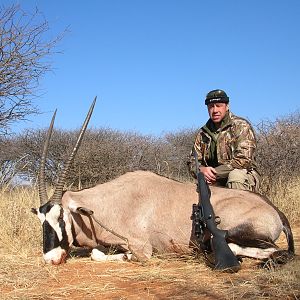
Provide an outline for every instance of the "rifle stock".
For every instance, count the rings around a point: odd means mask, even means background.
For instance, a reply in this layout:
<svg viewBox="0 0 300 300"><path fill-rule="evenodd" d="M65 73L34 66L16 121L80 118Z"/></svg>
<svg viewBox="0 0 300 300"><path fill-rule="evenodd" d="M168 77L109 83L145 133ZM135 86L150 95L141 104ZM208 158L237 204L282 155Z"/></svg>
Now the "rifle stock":
<svg viewBox="0 0 300 300"><path fill-rule="evenodd" d="M211 238L212 246L215 258L215 269L222 270L226 270L236 272L240 269L240 264L237 258L233 253L228 245L226 241L227 231L219 229L216 224L214 211L210 201L211 193L210 189L205 180L203 173L200 172L198 163L198 159L197 154L195 149L194 154L196 162L196 170L198 185L199 202L198 206L202 208L205 226L212 236Z"/></svg>

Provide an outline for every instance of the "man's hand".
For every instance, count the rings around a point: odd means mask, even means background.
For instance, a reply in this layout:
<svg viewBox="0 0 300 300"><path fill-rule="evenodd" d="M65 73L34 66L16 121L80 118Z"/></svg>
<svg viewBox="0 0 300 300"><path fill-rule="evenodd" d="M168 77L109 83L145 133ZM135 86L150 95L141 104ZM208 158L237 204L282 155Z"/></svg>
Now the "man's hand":
<svg viewBox="0 0 300 300"><path fill-rule="evenodd" d="M217 179L216 174L217 174L216 170L212 167L208 167L200 166L200 170L203 174L205 179L208 184L212 184L216 182L216 177Z"/></svg>

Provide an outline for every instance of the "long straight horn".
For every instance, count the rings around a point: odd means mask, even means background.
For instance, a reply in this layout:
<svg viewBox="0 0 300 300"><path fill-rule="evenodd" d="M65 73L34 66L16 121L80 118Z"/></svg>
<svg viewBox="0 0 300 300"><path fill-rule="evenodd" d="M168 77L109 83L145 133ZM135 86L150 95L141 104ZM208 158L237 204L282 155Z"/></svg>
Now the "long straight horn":
<svg viewBox="0 0 300 300"><path fill-rule="evenodd" d="M91 106L78 136L77 141L70 156L69 157L60 176L53 195L51 199L51 201L59 203L61 202L62 194L66 179L67 173L68 175L69 168L78 150L83 137L90 119L96 102L97 97L96 96Z"/></svg>
<svg viewBox="0 0 300 300"><path fill-rule="evenodd" d="M45 164L49 146L50 141L53 129L54 122L57 110L55 110L47 133L42 155L40 163L39 173L38 182L38 190L39 194L40 202L41 205L45 204L49 199L47 193L45 179Z"/></svg>

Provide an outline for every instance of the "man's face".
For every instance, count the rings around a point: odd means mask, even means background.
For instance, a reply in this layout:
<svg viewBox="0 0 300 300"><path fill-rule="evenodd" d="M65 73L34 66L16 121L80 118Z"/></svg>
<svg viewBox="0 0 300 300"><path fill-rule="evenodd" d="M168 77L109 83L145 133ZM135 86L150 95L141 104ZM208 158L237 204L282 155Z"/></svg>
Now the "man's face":
<svg viewBox="0 0 300 300"><path fill-rule="evenodd" d="M212 103L207 105L209 115L214 124L219 125L221 122L224 118L228 109L228 104L224 103Z"/></svg>

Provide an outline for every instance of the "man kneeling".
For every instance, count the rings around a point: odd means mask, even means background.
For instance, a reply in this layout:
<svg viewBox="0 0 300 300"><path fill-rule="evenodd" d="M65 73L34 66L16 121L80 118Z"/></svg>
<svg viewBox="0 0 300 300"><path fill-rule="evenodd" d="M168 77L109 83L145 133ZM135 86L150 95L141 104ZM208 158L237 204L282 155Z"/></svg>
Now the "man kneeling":
<svg viewBox="0 0 300 300"><path fill-rule="evenodd" d="M199 163L199 168L208 184L224 186L237 189L253 191L257 192L259 187L260 176L258 172L255 160L256 140L254 131L248 121L232 114L229 109L229 98L224 91L217 89L209 92L206 97L205 102L207 106L209 117L210 117L206 124L201 128L196 137L193 147L197 152ZM196 178L195 169L195 159L192 151L188 164L191 175Z"/></svg>

